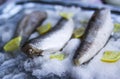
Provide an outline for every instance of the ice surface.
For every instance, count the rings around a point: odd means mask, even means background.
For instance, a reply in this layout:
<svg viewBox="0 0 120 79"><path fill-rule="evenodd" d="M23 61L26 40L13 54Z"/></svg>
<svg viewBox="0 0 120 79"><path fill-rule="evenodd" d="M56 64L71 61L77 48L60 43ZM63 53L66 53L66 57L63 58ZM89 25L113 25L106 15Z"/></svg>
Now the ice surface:
<svg viewBox="0 0 120 79"><path fill-rule="evenodd" d="M16 74L11 78L14 79L26 79L27 77L28 76L24 73L22 72L18 74Z"/></svg>
<svg viewBox="0 0 120 79"><path fill-rule="evenodd" d="M12 78L14 74L7 74L9 75L5 75L2 79L8 79Z"/></svg>
<svg viewBox="0 0 120 79"><path fill-rule="evenodd" d="M8 54L0 52L0 65L5 61L11 58L12 57Z"/></svg>
<svg viewBox="0 0 120 79"><path fill-rule="evenodd" d="M37 76L37 78L39 78L43 76L46 76L52 73L57 75L61 77L62 76L64 75L62 74L66 75L63 73L69 72L69 71L71 68L72 63L71 65L72 61L71 63L71 57L72 57L74 52L77 48L80 43L80 40L78 39L71 39L68 43L64 48L62 51L63 55L64 53L66 57L65 60L61 61L55 59L51 59L50 61L50 59L44 63L42 64L40 69L37 69L33 70L33 75Z"/></svg>
<svg viewBox="0 0 120 79"><path fill-rule="evenodd" d="M101 62L100 60L105 50L111 50L120 51L120 33L114 33L111 38L107 44L90 62L80 66L74 66L72 62L72 58L75 50L76 50L78 45L80 44L80 40L78 39L74 39L72 38L61 51L55 52L58 53L62 53L65 55L65 59L62 61L61 61L54 59L50 59L48 55L41 57L41 56L33 58L34 59L24 57L24 56L20 54L22 52L18 51L18 54L15 54L15 56L12 56L8 53L1 51L0 52L0 79L119 79L120 77L120 61L119 61L115 63L109 63ZM88 24L87 23L93 12L94 11L83 11L79 8L71 7L73 8L69 11L68 8L64 8L64 10L62 6L55 6L53 10L56 10L56 12L64 11L72 12L70 11L75 11L76 14L74 18L76 28L83 27L84 27ZM11 27L12 29L16 26L12 26L18 23L16 22L18 21L14 20L16 17L13 19L11 18L5 23L7 24L1 24L0 27L0 45L4 42L8 41L12 36L11 33L12 35ZM116 22L120 23L120 16L116 15L112 15L112 18L114 22ZM36 6L32 4L30 4L25 6L27 10ZM39 6L38 4L36 7L38 8ZM50 7L51 9L53 8L51 7ZM47 7L46 9L48 9ZM6 29L7 27L7 31Z"/></svg>

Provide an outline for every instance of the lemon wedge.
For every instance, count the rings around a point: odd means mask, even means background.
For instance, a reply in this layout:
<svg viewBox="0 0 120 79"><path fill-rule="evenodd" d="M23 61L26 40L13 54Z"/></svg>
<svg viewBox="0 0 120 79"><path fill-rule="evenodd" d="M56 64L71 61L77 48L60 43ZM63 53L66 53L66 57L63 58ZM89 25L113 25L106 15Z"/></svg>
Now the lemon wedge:
<svg viewBox="0 0 120 79"><path fill-rule="evenodd" d="M56 59L61 61L64 60L65 57L64 54L52 54L51 56L50 54L50 59Z"/></svg>
<svg viewBox="0 0 120 79"><path fill-rule="evenodd" d="M75 30L74 29L73 36L75 38L80 38L84 33L85 32L85 28L81 27L82 28L79 28Z"/></svg>
<svg viewBox="0 0 120 79"><path fill-rule="evenodd" d="M20 36L16 37L8 42L8 43L5 44L4 49L6 52L12 52L18 49L20 45L20 43L22 39L22 38L23 37Z"/></svg>
<svg viewBox="0 0 120 79"><path fill-rule="evenodd" d="M37 30L40 34L44 34L48 32L50 29L51 31L52 25L51 27L51 23L47 23L46 25L41 26L37 28Z"/></svg>
<svg viewBox="0 0 120 79"><path fill-rule="evenodd" d="M120 58L120 50L119 52L117 51L105 51L103 57L102 56L101 61L106 62L112 63L118 61Z"/></svg>
<svg viewBox="0 0 120 79"><path fill-rule="evenodd" d="M114 32L120 32L120 24L119 23L115 23L114 26Z"/></svg>
<svg viewBox="0 0 120 79"><path fill-rule="evenodd" d="M62 11L59 15L64 18L68 20L72 18L73 16L73 14L71 13L63 12Z"/></svg>

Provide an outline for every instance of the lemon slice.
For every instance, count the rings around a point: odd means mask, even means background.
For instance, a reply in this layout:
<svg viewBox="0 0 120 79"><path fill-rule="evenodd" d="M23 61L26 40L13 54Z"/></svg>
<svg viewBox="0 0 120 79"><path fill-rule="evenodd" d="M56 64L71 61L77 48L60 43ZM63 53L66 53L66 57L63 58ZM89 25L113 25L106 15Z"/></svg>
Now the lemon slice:
<svg viewBox="0 0 120 79"><path fill-rule="evenodd" d="M44 34L48 32L52 27L51 28L51 23L47 23L46 25L41 26L37 28L37 30L40 34Z"/></svg>
<svg viewBox="0 0 120 79"><path fill-rule="evenodd" d="M56 59L61 61L64 60L65 57L64 54L52 54L51 56L50 54L50 59Z"/></svg>
<svg viewBox="0 0 120 79"><path fill-rule="evenodd" d="M75 38L80 38L84 33L85 32L85 28L81 27L82 28L79 28L75 30L74 29L73 36Z"/></svg>
<svg viewBox="0 0 120 79"><path fill-rule="evenodd" d="M12 52L18 49L20 45L20 43L22 39L22 37L20 36L17 37L11 40L7 43L5 44L4 49L6 52Z"/></svg>
<svg viewBox="0 0 120 79"><path fill-rule="evenodd" d="M119 23L115 23L114 26L114 32L120 32L120 24Z"/></svg>
<svg viewBox="0 0 120 79"><path fill-rule="evenodd" d="M72 18L73 16L73 14L71 13L63 12L62 11L59 15L64 18L68 20Z"/></svg>
<svg viewBox="0 0 120 79"><path fill-rule="evenodd" d="M105 52L102 58L101 57L101 61L106 62L112 63L118 61L120 58L120 50L119 52L117 51L105 51Z"/></svg>

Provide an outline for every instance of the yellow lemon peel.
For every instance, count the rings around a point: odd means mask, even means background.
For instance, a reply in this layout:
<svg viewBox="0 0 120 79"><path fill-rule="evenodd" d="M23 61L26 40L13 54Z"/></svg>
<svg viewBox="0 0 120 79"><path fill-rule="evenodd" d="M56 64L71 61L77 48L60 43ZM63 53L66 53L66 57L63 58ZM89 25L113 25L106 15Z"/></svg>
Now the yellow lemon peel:
<svg viewBox="0 0 120 79"><path fill-rule="evenodd" d="M22 37L20 36L17 37L11 40L7 43L5 44L4 49L6 52L12 52L18 49L20 45L20 43L22 39Z"/></svg>
<svg viewBox="0 0 120 79"><path fill-rule="evenodd" d="M102 58L101 57L101 61L106 62L112 63L118 61L120 58L120 50L119 52L117 51L105 51Z"/></svg>
<svg viewBox="0 0 120 79"><path fill-rule="evenodd" d="M40 34L44 34L48 32L50 29L51 31L52 25L51 27L51 23L47 23L46 25L41 26L37 28L37 30L39 33Z"/></svg>
<svg viewBox="0 0 120 79"><path fill-rule="evenodd" d="M114 26L114 32L120 32L120 24L119 23L115 23Z"/></svg>
<svg viewBox="0 0 120 79"><path fill-rule="evenodd" d="M84 34L85 30L86 29L82 27L80 28L79 28L75 30L74 30L73 34L73 38L79 38Z"/></svg>
<svg viewBox="0 0 120 79"><path fill-rule="evenodd" d="M64 18L68 20L72 18L73 17L73 13L61 12L59 15Z"/></svg>
<svg viewBox="0 0 120 79"><path fill-rule="evenodd" d="M64 60L65 57L64 54L52 54L51 56L50 54L50 59L56 59L61 61Z"/></svg>

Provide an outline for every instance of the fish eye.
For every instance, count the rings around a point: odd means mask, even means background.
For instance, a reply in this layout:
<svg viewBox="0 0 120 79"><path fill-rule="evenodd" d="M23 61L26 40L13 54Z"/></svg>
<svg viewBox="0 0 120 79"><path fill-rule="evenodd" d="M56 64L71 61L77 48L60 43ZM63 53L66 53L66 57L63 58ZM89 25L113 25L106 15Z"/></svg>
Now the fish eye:
<svg viewBox="0 0 120 79"><path fill-rule="evenodd" d="M29 53L31 56L34 52L32 49L29 49Z"/></svg>

